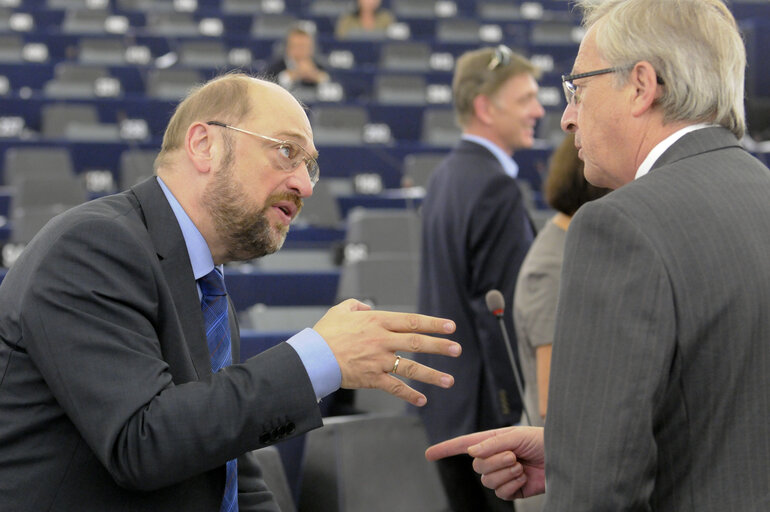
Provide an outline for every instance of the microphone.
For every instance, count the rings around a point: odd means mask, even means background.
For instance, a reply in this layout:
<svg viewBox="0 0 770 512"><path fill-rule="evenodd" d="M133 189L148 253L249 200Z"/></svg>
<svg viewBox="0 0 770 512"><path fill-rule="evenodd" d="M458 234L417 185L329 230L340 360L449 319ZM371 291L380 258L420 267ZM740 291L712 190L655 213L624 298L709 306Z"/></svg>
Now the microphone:
<svg viewBox="0 0 770 512"><path fill-rule="evenodd" d="M503 319L503 315L505 311L505 300L501 292L497 289L493 289L488 291L485 297L487 308L497 319L503 336L513 373L516 386L521 398L523 407L522 411L526 418L528 424L532 425L525 398L523 382L520 375L506 326Z"/></svg>

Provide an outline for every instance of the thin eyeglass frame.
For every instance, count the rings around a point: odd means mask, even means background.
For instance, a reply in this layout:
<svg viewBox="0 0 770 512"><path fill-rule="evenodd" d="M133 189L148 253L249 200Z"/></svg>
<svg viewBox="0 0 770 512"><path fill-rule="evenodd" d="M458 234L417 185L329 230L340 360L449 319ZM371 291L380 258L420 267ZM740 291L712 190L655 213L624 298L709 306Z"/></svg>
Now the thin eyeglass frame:
<svg viewBox="0 0 770 512"><path fill-rule="evenodd" d="M278 144L291 145L295 145L303 152L306 157L304 160L307 172L312 186L314 187L318 181L320 176L320 171L317 159L310 154L303 146L296 142L292 141L279 139L253 132L217 121L208 121L206 124L230 129L247 134ZM309 161L311 165L308 164Z"/></svg>

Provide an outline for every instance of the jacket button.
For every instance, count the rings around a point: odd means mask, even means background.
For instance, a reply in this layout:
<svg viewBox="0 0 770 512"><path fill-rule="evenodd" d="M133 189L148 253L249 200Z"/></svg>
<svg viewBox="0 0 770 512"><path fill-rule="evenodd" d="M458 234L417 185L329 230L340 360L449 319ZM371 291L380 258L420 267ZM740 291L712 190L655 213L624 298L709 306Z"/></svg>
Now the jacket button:
<svg viewBox="0 0 770 512"><path fill-rule="evenodd" d="M260 443L265 445L270 444L271 440L271 436L269 432L266 432L261 435L259 439Z"/></svg>

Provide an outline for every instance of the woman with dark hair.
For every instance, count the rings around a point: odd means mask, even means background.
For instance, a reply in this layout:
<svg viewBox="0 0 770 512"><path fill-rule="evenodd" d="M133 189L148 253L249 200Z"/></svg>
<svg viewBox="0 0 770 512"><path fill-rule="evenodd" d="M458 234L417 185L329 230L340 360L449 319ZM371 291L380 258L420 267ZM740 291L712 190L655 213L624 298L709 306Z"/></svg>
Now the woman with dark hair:
<svg viewBox="0 0 770 512"><path fill-rule="evenodd" d="M518 276L514 300L514 324L516 328L519 354L526 388L524 400L533 426L542 426L545 418L550 367L551 344L553 340L556 307L566 232L572 217L583 204L606 194L609 189L595 187L586 181L583 171L583 163L578 157L573 134L568 134L552 155L544 188L545 201L557 211L538 234L525 258Z"/></svg>
<svg viewBox="0 0 770 512"><path fill-rule="evenodd" d="M609 193L609 189L595 187L586 181L583 171L583 163L578 157L573 134L568 134L552 154L544 189L545 200L557 212L537 235L520 268L515 291L513 312L517 338L518 351L525 387L524 403L531 426L543 426L546 414L550 372L551 352L555 329L556 310L567 229L573 215L585 203ZM525 512L542 510L544 494L517 501L515 510ZM521 424L526 424L524 415Z"/></svg>

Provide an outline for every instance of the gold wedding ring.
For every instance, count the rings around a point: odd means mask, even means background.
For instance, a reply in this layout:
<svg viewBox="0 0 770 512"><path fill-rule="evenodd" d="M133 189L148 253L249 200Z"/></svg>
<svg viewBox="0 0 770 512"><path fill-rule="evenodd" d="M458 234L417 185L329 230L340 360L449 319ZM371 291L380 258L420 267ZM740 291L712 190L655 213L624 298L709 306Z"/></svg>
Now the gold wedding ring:
<svg viewBox="0 0 770 512"><path fill-rule="evenodd" d="M392 369L390 373L391 373L395 374L398 368L401 358L402 357L397 355Z"/></svg>

